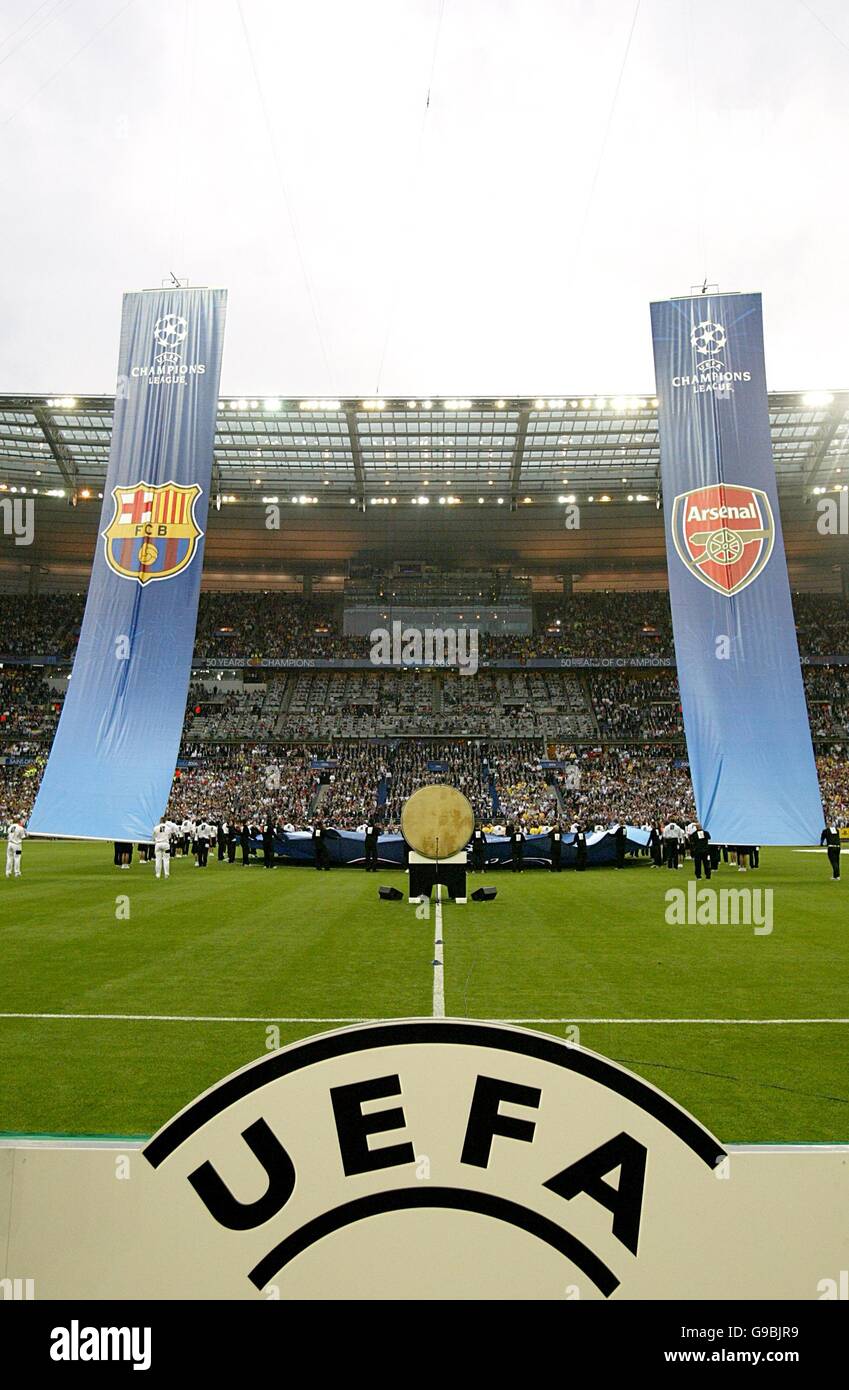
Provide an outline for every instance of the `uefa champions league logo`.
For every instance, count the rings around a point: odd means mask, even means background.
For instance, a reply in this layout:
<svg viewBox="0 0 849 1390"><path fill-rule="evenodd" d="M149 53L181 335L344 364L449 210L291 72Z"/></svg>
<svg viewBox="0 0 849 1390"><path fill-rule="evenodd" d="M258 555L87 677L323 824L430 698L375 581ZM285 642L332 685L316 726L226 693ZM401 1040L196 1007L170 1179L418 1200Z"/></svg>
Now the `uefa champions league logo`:
<svg viewBox="0 0 849 1390"><path fill-rule="evenodd" d="M185 318L173 312L165 315L157 320L154 330L154 335L158 343L164 348L173 349L186 338L188 331L188 325Z"/></svg>
<svg viewBox="0 0 849 1390"><path fill-rule="evenodd" d="M131 368L130 377L144 377L149 386L185 385L189 377L203 374L206 369L205 363L185 363L182 354L177 349L188 336L188 323L186 318L175 312L169 312L157 319L153 331L154 340L160 349L150 365L138 365Z"/></svg>
<svg viewBox="0 0 849 1390"><path fill-rule="evenodd" d="M728 336L725 326L721 323L707 318L693 324L690 330L689 340L693 355L693 368L691 372L672 376L672 388L686 387L695 393L710 391L720 398L728 398L734 391L734 383L751 381L751 370L731 370L721 355L728 345Z"/></svg>
<svg viewBox="0 0 849 1390"><path fill-rule="evenodd" d="M725 363L719 355L727 342L726 330L722 324L708 320L703 320L692 327L690 337L691 345L699 358L699 371L722 372L725 368Z"/></svg>

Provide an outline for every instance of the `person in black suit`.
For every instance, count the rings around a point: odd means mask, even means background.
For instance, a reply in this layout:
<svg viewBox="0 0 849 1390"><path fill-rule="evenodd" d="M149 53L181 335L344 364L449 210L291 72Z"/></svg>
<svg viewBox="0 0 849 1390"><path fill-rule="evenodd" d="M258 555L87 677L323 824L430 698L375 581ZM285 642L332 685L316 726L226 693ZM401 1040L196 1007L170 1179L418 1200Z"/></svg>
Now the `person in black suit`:
<svg viewBox="0 0 849 1390"><path fill-rule="evenodd" d="M228 863L233 864L236 859L237 848L239 841L239 831L235 822L231 822L229 826L227 840L227 851Z"/></svg>
<svg viewBox="0 0 849 1390"><path fill-rule="evenodd" d="M242 826L239 838L242 852L242 863L243 867L248 866L249 862L250 850L251 828L249 823L245 822Z"/></svg>
<svg viewBox="0 0 849 1390"><path fill-rule="evenodd" d="M662 863L662 843L660 833L656 825L652 825L649 834L648 847L652 861L653 867L661 867Z"/></svg>
<svg viewBox="0 0 849 1390"><path fill-rule="evenodd" d="M379 830L370 819L366 827L364 842L365 858L365 871L377 872L377 853Z"/></svg>
<svg viewBox="0 0 849 1390"><path fill-rule="evenodd" d="M216 838L217 854L218 861L222 862L224 858L226 850L228 828L226 822L218 821L214 826Z"/></svg>
<svg viewBox="0 0 849 1390"><path fill-rule="evenodd" d="M587 862L587 847L586 834L584 830L576 825L575 830L576 864L577 871L585 871Z"/></svg>
<svg viewBox="0 0 849 1390"><path fill-rule="evenodd" d="M550 833L550 844L551 856L550 867L552 872L561 872L562 831L558 820L552 827Z"/></svg>
<svg viewBox="0 0 849 1390"><path fill-rule="evenodd" d="M275 830L273 822L269 815L263 831L263 844L264 866L269 869L274 867L274 836Z"/></svg>
<svg viewBox="0 0 849 1390"><path fill-rule="evenodd" d="M479 823L476 823L472 838L472 871L478 873L484 871L484 865L486 836Z"/></svg>
<svg viewBox="0 0 849 1390"><path fill-rule="evenodd" d="M326 830L322 821L318 820L312 828L312 835L315 857L315 866L317 870L325 869L329 871L330 867L330 860L326 840Z"/></svg>
<svg viewBox="0 0 849 1390"><path fill-rule="evenodd" d="M820 844L826 846L827 854L832 870L832 881L838 881L840 877L840 839L839 830L836 825L826 825L821 835Z"/></svg>
<svg viewBox="0 0 849 1390"><path fill-rule="evenodd" d="M514 827L510 827L511 864L512 872L523 872L524 842L525 836L521 822Z"/></svg>
<svg viewBox="0 0 849 1390"><path fill-rule="evenodd" d="M695 877L700 880L703 869L705 876L709 881L712 871L712 864L710 852L710 834L696 822L688 837L688 842L693 860Z"/></svg>
<svg viewBox="0 0 849 1390"><path fill-rule="evenodd" d="M624 867L626 844L626 833L624 825L619 824L614 832L615 852L615 866L618 870Z"/></svg>

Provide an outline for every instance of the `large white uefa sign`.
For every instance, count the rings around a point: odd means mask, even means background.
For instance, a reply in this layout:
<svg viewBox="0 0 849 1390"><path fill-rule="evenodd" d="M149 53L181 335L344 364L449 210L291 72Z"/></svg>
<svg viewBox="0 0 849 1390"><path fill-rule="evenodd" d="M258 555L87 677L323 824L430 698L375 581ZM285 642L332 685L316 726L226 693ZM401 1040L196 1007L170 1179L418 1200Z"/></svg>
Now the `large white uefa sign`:
<svg viewBox="0 0 849 1390"><path fill-rule="evenodd" d="M144 1150L171 1193L183 1192L197 1230L214 1231L219 1260L239 1269L258 1291L273 1285L290 1296L416 1296L450 1289L453 1296L520 1293L538 1297L609 1297L633 1278L638 1265L679 1265L678 1213L699 1204L724 1154L712 1136L659 1091L598 1055L528 1031L470 1022L413 1021L362 1027L300 1043L242 1070L207 1094L160 1132Z"/></svg>
<svg viewBox="0 0 849 1390"><path fill-rule="evenodd" d="M846 1260L847 1163L847 1149L739 1149L728 1153L698 1121L645 1080L598 1054L543 1034L498 1024L426 1019L371 1024L320 1035L271 1053L223 1080L187 1107L143 1146L0 1148L0 1217L9 1233L4 1279L31 1279L35 1298L416 1299L824 1298Z"/></svg>

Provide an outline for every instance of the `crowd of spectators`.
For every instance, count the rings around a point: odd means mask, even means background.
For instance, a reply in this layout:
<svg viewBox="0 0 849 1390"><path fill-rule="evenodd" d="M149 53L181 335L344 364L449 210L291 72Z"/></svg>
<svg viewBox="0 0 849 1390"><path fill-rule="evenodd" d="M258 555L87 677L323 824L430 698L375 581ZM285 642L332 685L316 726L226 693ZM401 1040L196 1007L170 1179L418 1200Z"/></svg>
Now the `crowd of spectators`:
<svg viewBox="0 0 849 1390"><path fill-rule="evenodd" d="M309 822L320 784L320 774L310 766L319 756L333 756L331 751L314 747L270 748L264 745L226 746L196 748L196 765L177 767L166 814L176 822L200 815L228 821L262 823L270 812L280 824L302 825Z"/></svg>
<svg viewBox="0 0 849 1390"><path fill-rule="evenodd" d="M824 656L849 652L849 603L839 595L808 594L793 595L793 603L799 649L802 656Z"/></svg>
<svg viewBox="0 0 849 1390"><path fill-rule="evenodd" d="M833 748L826 752L821 752L817 759L817 769L824 810L824 819L831 823L849 827L849 745L845 748Z"/></svg>
<svg viewBox="0 0 849 1390"><path fill-rule="evenodd" d="M403 802L420 784L443 780L462 787L480 818L606 822L622 817L639 823L694 816L677 681L673 669L583 671L482 668L474 675L416 670L276 670L195 674L188 695L179 767L168 812L176 819L195 813L258 820L271 809L279 823L307 824L318 814L343 828L355 828L372 815L397 828ZM0 819L29 811L59 716L68 672L15 664L14 656L70 653L82 615L81 596L50 595L35 599L16 598L0 612L0 651L13 659L0 666ZM246 658L368 655L368 638L342 638L339 601L280 594L203 594L195 650L226 666L227 654ZM479 656L671 656L673 645L666 593L595 593L566 597L541 611L535 636L483 639ZM832 818L849 819L849 666L804 667L811 730L817 745L824 802ZM837 595L797 595L794 599L801 653L813 656L849 651L849 606ZM556 745L563 769L541 769L540 761ZM322 757L335 765L319 769L312 765Z"/></svg>
<svg viewBox="0 0 849 1390"><path fill-rule="evenodd" d="M811 731L814 738L849 738L849 667L805 667L804 677Z"/></svg>
<svg viewBox="0 0 849 1390"><path fill-rule="evenodd" d="M553 822L560 818L560 805L553 783L553 774L540 769L541 756L539 742L521 740L514 743L492 745L488 755L488 766L492 774L498 812L505 823L521 823L528 826Z"/></svg>
<svg viewBox="0 0 849 1390"><path fill-rule="evenodd" d="M280 592L204 592L200 598L194 655L224 664L230 659L368 659L371 639L342 634L342 599ZM613 657L618 659L674 656L669 596L665 591L626 592L593 590L537 604L535 631L527 636L480 634L478 659L561 657ZM32 597L14 596L0 611L0 655L72 655L84 608L84 594L49 594ZM794 608L800 652L810 656L849 653L849 604L838 594L794 594Z"/></svg>
<svg viewBox="0 0 849 1390"><path fill-rule="evenodd" d="M477 817L490 818L492 811L492 799L484 773L481 746L472 742L448 742L405 739L390 746L387 762L386 793L382 819L387 828L399 829L402 805L419 787L428 784L447 784L459 788L469 800Z"/></svg>
<svg viewBox="0 0 849 1390"><path fill-rule="evenodd" d="M623 740L684 735L677 676L672 673L637 675L606 672L602 674L593 673L589 678L591 697L600 735L605 739Z"/></svg>
<svg viewBox="0 0 849 1390"><path fill-rule="evenodd" d="M661 825L671 818L685 824L696 816L686 755L680 746L659 743L630 747L563 747L551 751L525 741L491 743L406 740L388 744L341 742L330 746L202 745L188 752L175 774L166 814L180 823L186 816L260 824L270 815L277 824L303 829L319 818L341 829L357 829L373 817L387 830L399 831L402 804L420 786L437 781L458 787L469 798L477 818L485 827L519 821L529 829L558 820L561 824L606 825L623 820L636 825ZM42 743L23 741L6 746L0 761L0 825L30 813L47 757ZM849 826L849 744L820 752L817 763L825 818ZM541 767L547 750L564 765L556 771ZM314 766L320 759L330 766Z"/></svg>
<svg viewBox="0 0 849 1390"><path fill-rule="evenodd" d="M623 818L636 825L648 824L658 826L672 818L685 825L696 818L688 762L681 746L657 744L638 748L604 747L559 750L567 766L561 785L567 820L593 824L606 824Z"/></svg>
<svg viewBox="0 0 849 1390"><path fill-rule="evenodd" d="M536 634L521 640L522 646L517 654L526 657L668 657L674 655L671 616L667 592L656 591L633 592L596 591L574 594L542 607L538 610ZM512 655L512 638L497 638L493 655Z"/></svg>
<svg viewBox="0 0 849 1390"><path fill-rule="evenodd" d="M73 651L79 626L82 620L85 600L83 595L69 594L50 594L30 597L19 595L9 596L0 609L0 656L53 655L68 655Z"/></svg>
<svg viewBox="0 0 849 1390"><path fill-rule="evenodd" d="M43 669L35 667L8 666L0 668L0 751L3 738L17 739L23 737L52 738L61 708L62 695L55 691L49 681L44 678Z"/></svg>

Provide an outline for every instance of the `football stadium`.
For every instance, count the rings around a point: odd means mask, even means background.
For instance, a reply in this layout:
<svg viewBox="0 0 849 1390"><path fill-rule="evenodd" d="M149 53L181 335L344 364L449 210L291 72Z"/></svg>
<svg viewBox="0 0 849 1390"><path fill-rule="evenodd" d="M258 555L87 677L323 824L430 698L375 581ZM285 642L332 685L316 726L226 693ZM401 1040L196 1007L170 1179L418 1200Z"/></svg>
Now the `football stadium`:
<svg viewBox="0 0 849 1390"><path fill-rule="evenodd" d="M676 919L662 831L697 820L675 664L660 497L657 398L597 395L554 399L301 401L243 398L218 400L204 570L179 749L165 813L175 827L170 879L161 881L137 844L122 865L113 842L30 837L23 845L21 881L6 881L1 1030L8 1066L4 1129L19 1134L146 1136L199 1092L267 1047L361 1020L439 1015L508 1020L596 1048L653 1081L729 1142L833 1142L847 1139L845 905L822 846L765 847L744 879L734 851L717 850L713 886L731 891L727 906ZM2 824L29 819L69 685L93 554L98 546L114 406L112 399L6 397L0 406L3 506L34 502L39 526L25 550L8 534L2 550ZM849 439L848 393L803 391L769 396L769 420L802 675L826 823L849 824L849 571L843 537L818 533L823 501L845 506L840 462ZM424 784L449 784L465 794L486 837L483 868L468 883L496 887L495 900L439 910L379 899L379 885L405 886L401 807ZM317 873L312 828L325 825L331 873ZM364 872L367 825L377 829L376 873ZM196 826L210 825L208 863L198 872ZM513 872L511 829L523 828L522 872ZM685 853L673 881L686 890L695 861ZM440 639L430 656L411 639L430 630ZM554 827L563 831L560 872L552 872ZM589 839L585 872L578 870L576 831ZM271 823L273 875L262 872ZM619 864L613 829L628 827Z"/></svg>
<svg viewBox="0 0 849 1390"><path fill-rule="evenodd" d="M199 1369L251 1301L554 1301L619 1306L604 1330L576 1308L569 1322L625 1358L808 1362L825 1353L822 1326L758 1312L758 1301L847 1301L849 1129L849 405L843 313L847 16L836 0L754 6L647 0L313 0L8 0L0 17L0 133L6 194L0 404L0 1300L32 1305L14 1325L32 1364L93 1360ZM256 1354L281 1344L274 1314L229 1339ZM141 1326L90 1327L91 1303L121 1300ZM232 1325L203 1326L191 1303L233 1303ZM659 1304L657 1346L644 1341L646 1304Z"/></svg>

